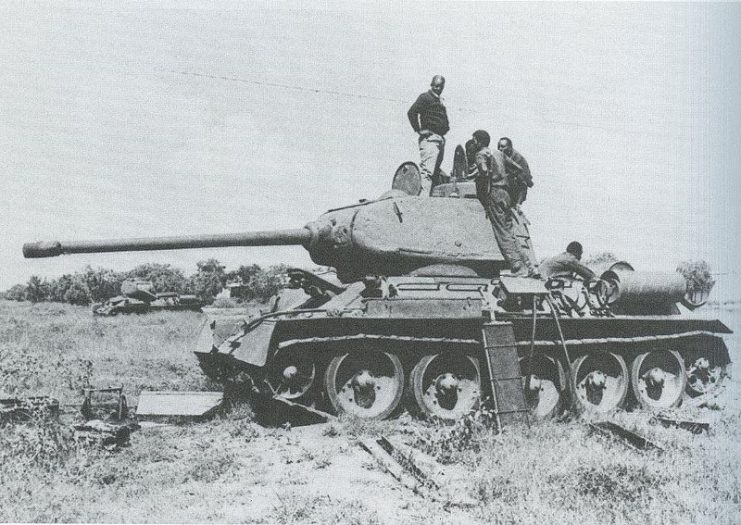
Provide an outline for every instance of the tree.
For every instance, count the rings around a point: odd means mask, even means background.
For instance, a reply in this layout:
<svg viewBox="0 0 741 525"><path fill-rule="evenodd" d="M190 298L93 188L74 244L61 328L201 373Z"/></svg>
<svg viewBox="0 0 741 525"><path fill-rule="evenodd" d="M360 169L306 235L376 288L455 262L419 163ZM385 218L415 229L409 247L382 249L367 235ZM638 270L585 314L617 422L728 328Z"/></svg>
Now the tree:
<svg viewBox="0 0 741 525"><path fill-rule="evenodd" d="M679 264L676 271L682 275L687 282L688 290L708 293L716 283L711 273L711 269L707 262L703 260L688 260Z"/></svg>
<svg viewBox="0 0 741 525"><path fill-rule="evenodd" d="M120 294L120 286L125 277L125 274L114 272L113 270L101 268L94 269L90 266L86 266L85 273L80 276L84 281L90 293L90 299L96 302L106 301L109 298Z"/></svg>
<svg viewBox="0 0 741 525"><path fill-rule="evenodd" d="M26 285L26 299L34 303L49 300L49 284L46 279L43 280L39 277L33 274Z"/></svg>
<svg viewBox="0 0 741 525"><path fill-rule="evenodd" d="M273 265L261 273L255 283L254 290L255 297L264 301L277 293L286 286L287 276L287 271L288 267L285 265Z"/></svg>
<svg viewBox="0 0 741 525"><path fill-rule="evenodd" d="M127 278L137 278L152 281L155 292L169 292L182 293L185 291L188 281L182 271L168 264L147 263L138 266L125 274Z"/></svg>
<svg viewBox="0 0 741 525"><path fill-rule="evenodd" d="M258 265L254 264L249 266L240 266L238 270L227 273L229 280L237 280L242 286L241 299L249 300L254 299L266 300L277 293L281 288L285 286L287 266L283 265L278 265L272 266L267 269L263 269Z"/></svg>
<svg viewBox="0 0 741 525"><path fill-rule="evenodd" d="M190 292L196 294L205 302L212 302L216 296L222 291L226 283L227 277L224 266L220 264L218 260L214 259L208 259L197 263L198 270L195 274L191 275L188 281L188 288Z"/></svg>

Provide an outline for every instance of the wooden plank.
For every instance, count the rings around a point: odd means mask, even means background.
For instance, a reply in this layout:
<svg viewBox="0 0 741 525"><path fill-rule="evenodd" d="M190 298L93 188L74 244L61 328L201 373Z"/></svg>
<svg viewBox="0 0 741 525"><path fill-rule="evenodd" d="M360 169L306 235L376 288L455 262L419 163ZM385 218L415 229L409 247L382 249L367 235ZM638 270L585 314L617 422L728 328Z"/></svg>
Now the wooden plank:
<svg viewBox="0 0 741 525"><path fill-rule="evenodd" d="M170 416L205 417L214 413L223 403L223 392L180 392L164 391L160 392L150 391L142 391L139 396L139 400L136 412L137 416Z"/></svg>

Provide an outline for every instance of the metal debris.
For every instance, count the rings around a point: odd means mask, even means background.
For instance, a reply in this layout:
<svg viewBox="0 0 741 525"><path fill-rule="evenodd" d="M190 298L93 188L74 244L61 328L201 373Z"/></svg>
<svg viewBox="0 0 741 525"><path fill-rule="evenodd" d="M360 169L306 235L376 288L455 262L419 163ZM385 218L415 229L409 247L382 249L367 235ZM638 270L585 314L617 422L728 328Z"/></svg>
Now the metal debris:
<svg viewBox="0 0 741 525"><path fill-rule="evenodd" d="M81 408L81 413L86 420L99 419L112 419L118 421L122 421L128 417L128 407L126 398L123 393L123 385L119 387L93 388L84 388L83 393L84 399Z"/></svg>
<svg viewBox="0 0 741 525"><path fill-rule="evenodd" d="M59 412L59 403L56 399L46 396L36 396L24 398L0 398L0 421L18 421L27 420L37 416L49 416L57 419Z"/></svg>
<svg viewBox="0 0 741 525"><path fill-rule="evenodd" d="M75 433L75 439L79 442L85 443L91 445L98 445L109 450L128 445L131 431L130 425L115 425L99 420L91 420L82 424L78 424L73 426Z"/></svg>
<svg viewBox="0 0 741 525"><path fill-rule="evenodd" d="M461 507L476 505L474 500L461 493L458 486L454 491L449 487L442 486L434 477L441 477L441 471L430 468L429 464L436 463L434 459L405 445L393 444L384 436L377 439L363 439L359 441L359 445L374 457L381 467L403 485L414 492L434 501L438 501L447 505L453 505ZM420 465L426 465L425 469Z"/></svg>
<svg viewBox="0 0 741 525"><path fill-rule="evenodd" d="M253 400L253 406L259 423L265 426L271 426L275 427L288 425L293 426L301 426L324 423L336 420L336 417L320 410L297 403L280 396L256 396Z"/></svg>
<svg viewBox="0 0 741 525"><path fill-rule="evenodd" d="M206 418L214 415L222 405L224 396L222 392L202 392L142 391L139 396L139 400L136 413L140 417L177 417Z"/></svg>
<svg viewBox="0 0 741 525"><path fill-rule="evenodd" d="M422 493L424 485L418 482L414 476L407 473L404 469L378 442L378 440L368 439L361 439L358 444L376 459L380 466L385 470L393 477L403 485L416 493Z"/></svg>
<svg viewBox="0 0 741 525"><path fill-rule="evenodd" d="M704 431L709 433L710 425L710 421L698 420L678 419L664 415L655 415L655 420L666 427L675 427L683 429L695 434L700 434Z"/></svg>
<svg viewBox="0 0 741 525"><path fill-rule="evenodd" d="M641 450L656 450L661 452L665 449L632 431L630 431L619 425L612 422L605 421L596 423L589 423L589 427L593 430L603 435L620 438L623 442L634 448Z"/></svg>

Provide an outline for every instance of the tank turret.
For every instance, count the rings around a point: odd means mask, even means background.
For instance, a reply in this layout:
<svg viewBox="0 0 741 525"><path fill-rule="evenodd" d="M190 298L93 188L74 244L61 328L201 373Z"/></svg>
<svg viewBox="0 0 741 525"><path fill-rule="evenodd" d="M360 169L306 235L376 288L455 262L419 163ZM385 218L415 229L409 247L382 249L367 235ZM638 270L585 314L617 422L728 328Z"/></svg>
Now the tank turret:
<svg viewBox="0 0 741 525"><path fill-rule="evenodd" d="M496 276L506 264L478 200L464 198L458 199L417 197L392 195L375 201L365 201L351 206L330 210L303 228L284 230L226 234L88 241L57 241L28 243L23 246L23 255L28 258L51 257L63 254L184 249L238 246L302 245L316 264L335 267L341 282L351 282L370 274L402 275L427 266L454 265L467 268L482 277Z"/></svg>

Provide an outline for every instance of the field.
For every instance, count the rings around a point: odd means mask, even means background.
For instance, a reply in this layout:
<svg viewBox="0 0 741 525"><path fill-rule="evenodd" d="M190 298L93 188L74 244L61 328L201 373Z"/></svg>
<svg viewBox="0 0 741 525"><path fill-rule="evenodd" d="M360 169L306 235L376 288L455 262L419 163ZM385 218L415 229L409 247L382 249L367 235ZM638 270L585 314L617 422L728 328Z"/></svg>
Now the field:
<svg viewBox="0 0 741 525"><path fill-rule="evenodd" d="M311 427L270 429L256 425L246 405L207 422L140 430L132 434L130 446L114 453L73 443L68 427L74 405L81 403L80 389L86 381L98 386L123 384L132 405L141 389L192 390L219 389L202 375L190 350L206 317L192 312L161 312L149 315L94 319L87 308L56 304L0 303L0 393L4 396L53 395L65 407L61 424L42 420L0 427L0 485L2 489L1 522L102 522L391 523L737 523L741 514L741 384L732 378L719 398L717 410L698 409L692 414L711 420L711 433L699 435L651 424L647 413L623 413L615 417L660 444L666 452L640 452L589 431L582 421L546 422L527 428L512 427L499 437L475 425L471 434L454 427L435 427L403 416L395 421L370 423L347 420ZM419 495L395 482L358 444L358 439L381 434L412 445L439 458L437 482L468 501L465 505ZM737 306L705 308L703 315L719 317L738 333L741 327ZM738 334L727 338L734 362L740 362Z"/></svg>

